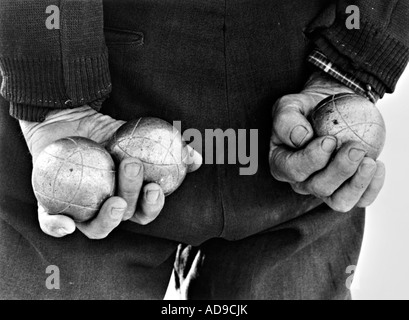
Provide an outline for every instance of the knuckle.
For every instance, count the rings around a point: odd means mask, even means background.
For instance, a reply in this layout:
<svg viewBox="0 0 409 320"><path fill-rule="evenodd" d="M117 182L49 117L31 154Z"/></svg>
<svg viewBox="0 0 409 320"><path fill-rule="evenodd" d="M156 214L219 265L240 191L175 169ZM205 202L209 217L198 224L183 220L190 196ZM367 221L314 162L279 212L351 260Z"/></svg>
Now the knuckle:
<svg viewBox="0 0 409 320"><path fill-rule="evenodd" d="M149 224L149 223L153 221L151 220L149 220L145 218L143 219L139 219L139 224L143 226L145 226Z"/></svg>
<svg viewBox="0 0 409 320"><path fill-rule="evenodd" d="M277 100L272 109L273 111L273 118L276 120L281 119L286 116L286 112L285 112L288 106L289 105L294 103L294 101L299 97L296 95L290 95L292 94L281 97ZM278 121L274 122L278 124Z"/></svg>
<svg viewBox="0 0 409 320"><path fill-rule="evenodd" d="M284 182L283 176L279 168L278 163L278 153L276 152L272 152L270 162L270 172L274 179L281 182Z"/></svg>
<svg viewBox="0 0 409 320"><path fill-rule="evenodd" d="M273 178L278 181L281 182L285 182L282 176L278 171L276 167L272 166L270 166L270 172Z"/></svg>
<svg viewBox="0 0 409 320"><path fill-rule="evenodd" d="M365 208L369 206L373 203L373 201L363 200L362 202L362 200L358 203L357 207L361 208Z"/></svg>
<svg viewBox="0 0 409 320"><path fill-rule="evenodd" d="M94 232L84 231L86 232L83 232L86 237L91 240L100 240L106 238L108 234L104 233L100 233Z"/></svg>
<svg viewBox="0 0 409 320"><path fill-rule="evenodd" d="M133 216L132 221L140 225L145 226L152 222L154 219L148 217L144 215L138 214Z"/></svg>
<svg viewBox="0 0 409 320"><path fill-rule="evenodd" d="M319 198L326 198L330 197L333 193L333 190L327 186L325 186L321 184L312 184L310 185L311 193L314 195Z"/></svg>
<svg viewBox="0 0 409 320"><path fill-rule="evenodd" d="M130 219L131 219L134 214L134 210L129 210L127 211L126 211L122 219L122 221L126 221Z"/></svg>
<svg viewBox="0 0 409 320"><path fill-rule="evenodd" d="M334 211L342 213L346 213L352 210L354 206L349 204L344 201L341 201L333 203L330 206Z"/></svg>
<svg viewBox="0 0 409 320"><path fill-rule="evenodd" d="M358 179L352 183L352 191L358 192L362 192L362 190L364 190L368 187L369 181L370 180L364 179Z"/></svg>
<svg viewBox="0 0 409 320"><path fill-rule="evenodd" d="M277 112L281 110L285 100L285 96L281 97L280 97L273 106L273 111L276 115L277 113Z"/></svg>
<svg viewBox="0 0 409 320"><path fill-rule="evenodd" d="M120 192L121 197L125 199L126 199L127 204L129 202L136 202L138 200L139 194L138 195L137 190L134 190L122 189Z"/></svg>
<svg viewBox="0 0 409 320"><path fill-rule="evenodd" d="M300 183L300 182L304 182L308 177L306 173L293 165L292 165L287 162L286 161L285 168L287 174L292 181Z"/></svg>
<svg viewBox="0 0 409 320"><path fill-rule="evenodd" d="M291 94L283 96L277 100L277 106L279 109L283 109L284 108L289 104L293 103L293 101L298 99L298 95L294 94Z"/></svg>
<svg viewBox="0 0 409 320"><path fill-rule="evenodd" d="M338 162L337 167L337 174L342 177L345 178L351 177L353 175L357 168L356 166L342 162Z"/></svg>
<svg viewBox="0 0 409 320"><path fill-rule="evenodd" d="M296 194L305 195L310 194L309 192L305 191L305 190L301 185L300 183L292 183L290 184L294 192L298 193Z"/></svg>

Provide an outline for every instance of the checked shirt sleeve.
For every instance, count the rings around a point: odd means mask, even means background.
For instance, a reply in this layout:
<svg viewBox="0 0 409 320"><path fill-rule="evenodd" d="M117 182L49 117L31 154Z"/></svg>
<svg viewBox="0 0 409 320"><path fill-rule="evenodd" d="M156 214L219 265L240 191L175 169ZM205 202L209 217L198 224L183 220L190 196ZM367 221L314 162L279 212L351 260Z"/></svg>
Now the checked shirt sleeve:
<svg viewBox="0 0 409 320"><path fill-rule="evenodd" d="M331 5L309 25L306 31L307 36L312 40L319 51L332 63L344 72L352 76L362 84L370 85L372 90L381 98L386 93L392 93L409 60L409 0L337 0ZM355 6L359 9L360 21L359 29L349 29L346 23L351 14L346 9L351 6Z"/></svg>

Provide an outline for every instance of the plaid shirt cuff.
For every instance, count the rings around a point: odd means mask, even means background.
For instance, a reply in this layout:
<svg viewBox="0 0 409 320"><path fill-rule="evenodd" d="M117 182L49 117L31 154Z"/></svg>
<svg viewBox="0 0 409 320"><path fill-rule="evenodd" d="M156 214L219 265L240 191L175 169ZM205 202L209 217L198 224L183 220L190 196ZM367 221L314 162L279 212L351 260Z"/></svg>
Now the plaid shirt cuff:
<svg viewBox="0 0 409 320"><path fill-rule="evenodd" d="M315 50L308 56L308 62L312 63L315 66L331 76L359 94L366 97L374 103L379 99L378 95L373 91L371 85L363 83L356 78L349 74L341 70L330 61L324 54L317 50Z"/></svg>

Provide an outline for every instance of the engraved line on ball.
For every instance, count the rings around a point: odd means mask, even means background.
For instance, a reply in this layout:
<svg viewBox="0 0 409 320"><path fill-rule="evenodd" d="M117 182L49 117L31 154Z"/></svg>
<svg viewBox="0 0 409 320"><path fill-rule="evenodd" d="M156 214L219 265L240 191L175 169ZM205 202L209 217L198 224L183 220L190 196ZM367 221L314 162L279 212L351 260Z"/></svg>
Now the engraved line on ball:
<svg viewBox="0 0 409 320"><path fill-rule="evenodd" d="M130 136L128 137L132 137L136 130L138 126L142 119L142 118L143 117L139 118L132 131ZM128 148L131 142L129 139L127 147Z"/></svg>
<svg viewBox="0 0 409 320"><path fill-rule="evenodd" d="M377 149L375 148L377 147L373 146L364 140L363 139L363 138L359 136L357 132L353 130L342 115L335 103L334 102L334 107L335 109L338 113L342 120L345 124L355 136L365 144L371 147Z"/></svg>
<svg viewBox="0 0 409 320"><path fill-rule="evenodd" d="M80 169L81 175L79 181L79 183L75 191L71 200L70 200L66 202L70 204L67 207L62 210L58 211L60 212L54 212L58 214L61 213L62 213L68 209L77 195L78 191L79 191L83 181L83 165L82 167L83 161L83 156L81 150L76 150L73 154L66 158L68 159L75 155L75 154L79 153L81 161L81 171ZM57 174L54 180L53 193L53 198L55 198L55 181L57 180L58 174ZM58 171L58 173L65 164L66 166L67 161L65 159L64 161L61 165Z"/></svg>
<svg viewBox="0 0 409 320"><path fill-rule="evenodd" d="M43 197L51 200L60 202L64 204L68 204L69 206L63 211L57 212L57 214L63 213L66 210L71 206L72 206L84 209L89 209L93 211L98 211L99 209L99 207L94 207L96 208L90 207L88 207L72 203L67 202L67 201L55 198L53 198L42 193L38 191L34 190L35 194L37 194ZM55 214L54 211L53 213Z"/></svg>
<svg viewBox="0 0 409 320"><path fill-rule="evenodd" d="M162 164L152 163L142 159L138 158L142 163L151 165L156 166L162 167L175 166L177 170L177 177L179 180L180 174L179 163L167 164ZM117 146L123 153L127 155L127 156L132 158L134 156L132 156L127 152L126 152L118 143ZM150 139L150 140L155 141L155 140ZM144 140L144 137L140 137L143 138ZM163 147L165 146L160 145ZM148 137L147 139L149 139Z"/></svg>
<svg viewBox="0 0 409 320"><path fill-rule="evenodd" d="M62 161L66 161L68 163L76 166L80 166L80 164L76 163L55 155L53 154L51 154L44 150L43 152L46 153L46 154L56 158L57 159ZM83 164L82 167L98 170L112 173L117 172L114 170L109 170L102 168L95 167L88 165ZM79 151L77 150L75 150L73 154L66 158L70 158L73 155Z"/></svg>
<svg viewBox="0 0 409 320"><path fill-rule="evenodd" d="M366 124L371 125L375 125L381 127L383 130L384 128L384 127L378 123L372 122L361 122L363 123L358 123L351 125L346 128L344 128L337 132L331 135L337 136L335 135L337 135L348 129L351 130L351 128L357 126ZM371 143L366 142L367 145L377 150L381 149L380 148L370 144ZM368 132L368 129L366 129L365 133Z"/></svg>
<svg viewBox="0 0 409 320"><path fill-rule="evenodd" d="M119 149L125 153L130 157L132 157L129 153L125 152L125 150L119 144L125 140L129 140L144 139L149 140L159 145L164 149L167 150L168 148L156 140L153 139L148 137L138 136L133 136L131 137L127 137L120 140L118 140L116 145ZM170 154L175 162L176 163L164 163L160 164L152 163L150 164L161 165L175 165L183 163L181 162L183 161L179 162L175 159L175 157L171 152ZM126 148L129 148L129 144L128 144ZM148 163L150 162L145 162Z"/></svg>
<svg viewBox="0 0 409 320"><path fill-rule="evenodd" d="M323 103L325 99L322 100L315 109L313 113L315 113L317 112L328 104L331 103L335 103L337 100L352 96L353 97L357 96L356 94L350 93L342 93L340 94L331 96L331 98L325 103ZM329 98L328 96L327 100Z"/></svg>
<svg viewBox="0 0 409 320"><path fill-rule="evenodd" d="M179 133L176 129L175 131L176 131L174 136L168 149L167 150L167 151L163 158L162 163L163 164L167 156L170 152L170 151L173 146L173 144L178 136L178 132ZM172 156L173 158L173 155Z"/></svg>

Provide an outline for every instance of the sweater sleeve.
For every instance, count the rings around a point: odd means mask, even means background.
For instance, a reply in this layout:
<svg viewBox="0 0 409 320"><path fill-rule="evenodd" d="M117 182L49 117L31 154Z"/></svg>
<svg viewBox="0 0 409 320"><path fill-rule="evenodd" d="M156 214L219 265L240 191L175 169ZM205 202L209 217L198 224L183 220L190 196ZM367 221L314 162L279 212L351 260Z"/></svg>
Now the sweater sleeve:
<svg viewBox="0 0 409 320"><path fill-rule="evenodd" d="M103 32L103 13L102 0L43 0L29 1L3 0L0 9L0 71L3 79L0 92L10 103L10 115L18 119L32 121L42 121L47 113L52 109L65 108L72 108L88 104L99 110L104 99L109 95L111 88L108 60L108 55ZM47 8L57 8L58 10L47 10ZM54 28L49 27L51 22Z"/></svg>
<svg viewBox="0 0 409 320"><path fill-rule="evenodd" d="M353 75L363 83L369 84L381 98L386 93L392 93L409 60L409 0L339 0L333 2L326 10L311 23L306 32L307 36L314 42L318 49L322 52L335 64L344 71ZM358 24L353 20L353 14L359 14ZM355 23L352 29L351 22Z"/></svg>

